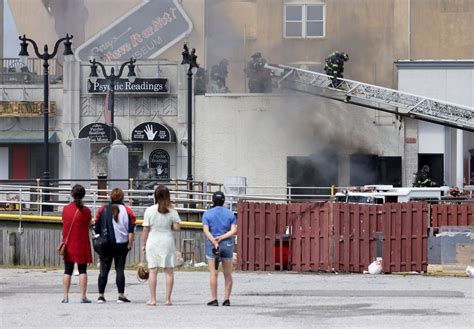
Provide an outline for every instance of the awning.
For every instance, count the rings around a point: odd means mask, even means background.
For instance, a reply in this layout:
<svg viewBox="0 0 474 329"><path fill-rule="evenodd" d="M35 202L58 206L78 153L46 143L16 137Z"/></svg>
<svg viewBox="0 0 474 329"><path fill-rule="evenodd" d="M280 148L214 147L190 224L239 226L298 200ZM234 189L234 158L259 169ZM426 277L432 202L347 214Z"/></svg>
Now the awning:
<svg viewBox="0 0 474 329"><path fill-rule="evenodd" d="M44 141L44 133L41 131L0 131L0 144L42 144ZM54 132L49 132L49 143L58 143L60 142L56 133Z"/></svg>

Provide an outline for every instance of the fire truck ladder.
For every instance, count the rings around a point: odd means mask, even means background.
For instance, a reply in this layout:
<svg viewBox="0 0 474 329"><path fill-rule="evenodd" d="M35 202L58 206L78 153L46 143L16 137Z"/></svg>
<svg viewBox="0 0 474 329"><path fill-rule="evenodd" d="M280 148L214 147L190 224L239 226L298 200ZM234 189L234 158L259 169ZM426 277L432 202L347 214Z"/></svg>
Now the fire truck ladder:
<svg viewBox="0 0 474 329"><path fill-rule="evenodd" d="M272 70L274 77L278 78L279 87L307 93L372 109L391 113L399 116L403 116L469 131L474 132L474 109L469 107L407 93L347 79L338 79L338 88L333 87L333 77L324 74L279 64L266 64L267 68Z"/></svg>

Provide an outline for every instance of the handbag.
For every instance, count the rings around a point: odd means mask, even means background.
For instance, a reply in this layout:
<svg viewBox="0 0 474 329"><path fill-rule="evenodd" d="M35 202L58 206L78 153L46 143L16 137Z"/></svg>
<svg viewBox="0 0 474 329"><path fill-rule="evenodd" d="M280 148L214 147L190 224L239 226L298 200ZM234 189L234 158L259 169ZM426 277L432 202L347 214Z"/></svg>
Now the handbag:
<svg viewBox="0 0 474 329"><path fill-rule="evenodd" d="M109 244L109 242L107 238L101 235L97 235L99 236L94 237L93 242L93 248L95 252L101 256L106 254Z"/></svg>
<svg viewBox="0 0 474 329"><path fill-rule="evenodd" d="M79 209L76 209L70 228L66 238L66 241L61 241L57 247L57 251L60 256L64 256L66 252L67 243L69 239L70 233L71 233L74 222Z"/></svg>
<svg viewBox="0 0 474 329"><path fill-rule="evenodd" d="M145 266L143 261L142 260L144 254L142 251L140 254L140 262L138 265L137 274L137 278L140 283L143 283L147 281L149 277L149 269Z"/></svg>
<svg viewBox="0 0 474 329"><path fill-rule="evenodd" d="M145 266L143 263L139 263L137 273L137 277L139 282L143 283L147 281L149 277L149 271Z"/></svg>
<svg viewBox="0 0 474 329"><path fill-rule="evenodd" d="M93 248L95 252L101 256L105 256L107 252L110 244L109 243L108 235L106 225L105 223L107 219L107 216L103 215L105 216L101 219L101 226L100 233L99 235L95 235L93 239ZM107 208L103 211L107 213Z"/></svg>

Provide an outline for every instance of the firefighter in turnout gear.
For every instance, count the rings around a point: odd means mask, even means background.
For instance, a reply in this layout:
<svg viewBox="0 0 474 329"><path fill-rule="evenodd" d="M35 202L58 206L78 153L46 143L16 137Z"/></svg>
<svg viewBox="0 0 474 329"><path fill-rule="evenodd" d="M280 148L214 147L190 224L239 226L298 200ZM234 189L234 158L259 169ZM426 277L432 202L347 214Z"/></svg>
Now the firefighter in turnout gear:
<svg viewBox="0 0 474 329"><path fill-rule="evenodd" d="M272 91L271 70L264 67L267 61L265 58L263 58L260 52L257 52L251 56L251 60L247 64L247 66L245 71L248 79L248 87L250 93L271 93Z"/></svg>
<svg viewBox="0 0 474 329"><path fill-rule="evenodd" d="M430 168L428 165L424 165L421 170L416 173L415 175L415 179L413 185L413 187L430 187L435 185L435 181L434 183L429 176Z"/></svg>
<svg viewBox="0 0 474 329"><path fill-rule="evenodd" d="M348 54L343 52L335 51L330 56L325 59L326 64L325 65L324 70L327 75L332 76L331 80L332 82L332 87L337 88L340 84L339 78L343 78L344 64L349 58Z"/></svg>

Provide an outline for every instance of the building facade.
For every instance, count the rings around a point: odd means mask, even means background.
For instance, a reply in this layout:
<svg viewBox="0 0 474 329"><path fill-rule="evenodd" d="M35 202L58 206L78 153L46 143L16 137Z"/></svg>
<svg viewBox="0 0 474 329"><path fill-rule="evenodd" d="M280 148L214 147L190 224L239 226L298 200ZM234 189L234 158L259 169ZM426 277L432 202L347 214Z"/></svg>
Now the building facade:
<svg viewBox="0 0 474 329"><path fill-rule="evenodd" d="M18 30L41 43L51 43L69 31L75 35L76 63L65 64L64 80L58 90L53 85L51 98L57 102L58 113L51 131L56 133L58 144L57 177L69 178L70 158L68 140L78 137L84 128L95 123L104 123L103 112L105 93L88 93L88 59L92 57L116 65L132 56L139 59L140 76L148 79L163 77L169 80L169 93L116 94L116 125L122 139L130 148L130 176L136 175L132 166L140 159L149 160L155 150L164 150L170 157L169 178L186 178L186 88L183 84L185 76L179 65L183 41L197 49L198 63L209 72L225 58L228 62L227 88L231 93L195 95L194 123L195 143L193 165L197 180L220 182L227 176L245 176L249 185L356 185L371 183L391 183L395 185L410 185L413 173L427 161L441 161L427 155L444 153L439 176L449 185L469 182L471 132L455 139L446 137L459 134L440 126L426 130L424 125L390 115L302 95L281 93L267 94L249 94L246 67L251 55L258 52L269 62L321 71L326 57L336 49L350 54L344 73L346 78L473 106L462 98L443 95L441 80L433 80L430 90L422 88L421 80L428 74L422 66L416 70L407 70L398 64L400 59L464 60L474 58L474 40L471 32L474 26L474 2L469 0L325 0L294 1L290 0L194 0L147 2L133 0L73 1L16 0L9 2ZM176 137L165 143L156 141L137 143L133 139L133 131L142 124L151 122L170 128ZM91 178L104 172L103 144L93 143L91 154L93 165ZM41 131L40 119L18 118L2 122L4 131L15 123L18 131L29 120L36 130ZM3 96L5 101L17 101L25 97L20 89ZM31 92L28 97L33 101L41 101L41 96ZM443 84L455 93L457 85ZM462 75L473 74L469 67ZM9 143L1 143L4 152ZM131 28L122 29L125 21ZM439 143L452 146L439 148ZM455 143L463 139L463 147Z"/></svg>

